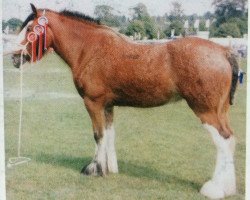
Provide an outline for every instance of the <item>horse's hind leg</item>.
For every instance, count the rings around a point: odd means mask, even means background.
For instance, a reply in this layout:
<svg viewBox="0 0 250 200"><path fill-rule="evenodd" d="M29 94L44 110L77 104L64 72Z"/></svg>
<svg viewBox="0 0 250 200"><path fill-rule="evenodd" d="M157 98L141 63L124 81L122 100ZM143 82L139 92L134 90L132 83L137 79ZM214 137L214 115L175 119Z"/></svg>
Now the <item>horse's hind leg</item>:
<svg viewBox="0 0 250 200"><path fill-rule="evenodd" d="M203 123L204 128L211 134L213 141L216 146L217 150L217 154L216 165L214 173L212 179L205 183L201 189L201 194L211 198L223 198L226 196L232 195L236 193L236 183L234 162L234 158L233 158L235 146L235 140L229 125L227 117L226 112L219 114L216 113L212 114L204 114L200 117Z"/></svg>
<svg viewBox="0 0 250 200"><path fill-rule="evenodd" d="M82 173L89 175L105 175L109 172L118 172L117 162L116 157L114 145L114 139L115 135L114 129L112 124L113 120L113 109L104 109L102 101L98 102L99 101L92 101L86 97L84 102L91 118L94 132L94 136L96 143L96 149L94 157L91 163L83 168Z"/></svg>

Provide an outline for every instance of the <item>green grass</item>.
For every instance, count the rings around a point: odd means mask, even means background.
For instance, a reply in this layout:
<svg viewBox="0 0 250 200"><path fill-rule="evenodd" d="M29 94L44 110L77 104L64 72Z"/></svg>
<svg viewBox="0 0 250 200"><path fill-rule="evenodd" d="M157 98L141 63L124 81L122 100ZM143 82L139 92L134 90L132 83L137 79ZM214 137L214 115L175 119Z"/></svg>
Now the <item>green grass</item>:
<svg viewBox="0 0 250 200"><path fill-rule="evenodd" d="M116 146L120 174L110 175L104 178L100 177L88 177L80 174L81 168L90 162L94 153L94 142L90 120L82 102L74 87L70 70L56 55L49 55L35 66L25 65L24 78L24 99L21 155L32 158L30 163L6 169L7 199L57 199L61 200L76 199L105 199L109 200L158 199L206 199L198 192L202 185L212 176L215 162L215 148L209 135L202 127L200 123L184 101L157 108L147 109L115 107ZM4 63L5 121L6 163L9 158L17 155L19 103L18 99L19 85L19 75L18 70L13 68L9 58L5 58ZM237 140L237 144L235 156L236 162L236 172L238 190L237 195L226 199L244 199L245 187L245 145L246 101L246 85L237 89L236 103L231 110L231 119ZM246 61L242 61L242 67L246 72Z"/></svg>

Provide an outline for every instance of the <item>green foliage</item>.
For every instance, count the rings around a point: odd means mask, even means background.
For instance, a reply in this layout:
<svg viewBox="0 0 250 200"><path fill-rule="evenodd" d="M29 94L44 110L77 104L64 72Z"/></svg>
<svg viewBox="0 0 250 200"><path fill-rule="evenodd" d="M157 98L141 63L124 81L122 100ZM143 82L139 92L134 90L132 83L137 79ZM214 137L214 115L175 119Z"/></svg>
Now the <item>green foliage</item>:
<svg viewBox="0 0 250 200"><path fill-rule="evenodd" d="M97 5L95 8L94 14L99 18L102 23L108 26L115 27L119 27L120 25L119 17L113 14L112 11L113 13L113 8L111 6L105 5Z"/></svg>
<svg viewBox="0 0 250 200"><path fill-rule="evenodd" d="M215 36L217 28L215 25L215 23L212 23L210 26L209 30L210 32L210 37L216 37L216 34Z"/></svg>
<svg viewBox="0 0 250 200"><path fill-rule="evenodd" d="M171 21L170 27L165 30L165 34L169 37L171 36L171 30L174 29L175 29L175 35L179 35L182 34L183 36L184 32L184 24L180 21L176 20L172 22Z"/></svg>
<svg viewBox="0 0 250 200"><path fill-rule="evenodd" d="M112 18L100 19L101 23L111 27L119 27L120 26L120 22L116 19L118 18L113 17Z"/></svg>
<svg viewBox="0 0 250 200"><path fill-rule="evenodd" d="M247 17L243 18L230 18L228 21L229 23L233 23L237 25L240 31L241 36L248 33L248 21Z"/></svg>
<svg viewBox="0 0 250 200"><path fill-rule="evenodd" d="M207 31L206 25L206 21L205 20L201 20L199 26L199 31Z"/></svg>
<svg viewBox="0 0 250 200"><path fill-rule="evenodd" d="M216 36L219 36L224 35L227 31L228 30L232 28L236 25L237 27L231 34L232 35L240 37L244 34L247 33L247 25L248 27L247 18L247 0L213 0L213 4L215 7L215 16L216 20L214 23L217 30L212 33ZM240 34L237 33L240 32Z"/></svg>
<svg viewBox="0 0 250 200"><path fill-rule="evenodd" d="M146 35L149 39L153 39L157 37L156 27L153 21L149 15L147 16L142 17L141 21L143 22Z"/></svg>
<svg viewBox="0 0 250 200"><path fill-rule="evenodd" d="M146 33L143 22L139 20L135 20L129 24L125 33L126 35L131 36L135 36L133 35L138 34L140 33L142 37L145 37L146 35Z"/></svg>
<svg viewBox="0 0 250 200"><path fill-rule="evenodd" d="M132 15L132 19L129 23L125 16L113 15L114 10L112 7L105 5L98 5L95 9L95 13L101 20L101 22L109 26L120 27L120 32L129 36L137 34L141 34L141 38L146 37L149 39L157 38L159 32L161 38L169 37L171 34L171 29L175 29L175 35L184 35L184 22L188 19L189 25L188 34L196 34L197 30L193 27L196 20L200 19L199 31L207 31L206 22L209 18L211 24L209 28L211 37L223 37L231 34L234 37L240 37L248 32L248 16L247 18L248 9L246 5L247 0L213 0L213 5L215 8L215 13L207 12L202 16L196 14L188 15L184 15L184 11L180 2L174 1L170 3L171 9L170 13L166 13L162 16L150 16L146 6L142 3L137 4L136 6L130 9Z"/></svg>
<svg viewBox="0 0 250 200"><path fill-rule="evenodd" d="M134 12L133 19L142 20L143 22L143 18L149 16L147 9L147 8L143 3L139 3L133 8L132 9Z"/></svg>
<svg viewBox="0 0 250 200"><path fill-rule="evenodd" d="M133 21L128 25L126 33L128 35L133 35L133 37L135 33L140 33L142 37L146 37L145 36L150 39L156 38L157 36L157 30L156 25L148 13L147 9L145 5L141 3L140 3L135 7L133 8L134 12L133 19Z"/></svg>
<svg viewBox="0 0 250 200"><path fill-rule="evenodd" d="M182 8L182 4L177 1L174 1L171 3L172 9L170 12L170 16L169 17L170 21L174 21L179 20L183 17L183 12L184 10Z"/></svg>
<svg viewBox="0 0 250 200"><path fill-rule="evenodd" d="M102 18L100 19L110 17L112 14L113 8L111 6L105 5L97 5L95 8L94 14L99 18Z"/></svg>
<svg viewBox="0 0 250 200"><path fill-rule="evenodd" d="M7 21L8 22L2 21L3 29L4 30L8 25L10 29L10 30L14 31L14 32L19 30L19 29L21 26L23 22L19 19L15 18L12 18Z"/></svg>
<svg viewBox="0 0 250 200"><path fill-rule="evenodd" d="M207 12L203 15L204 17L204 19L210 19L214 18L214 14L209 11Z"/></svg>
<svg viewBox="0 0 250 200"><path fill-rule="evenodd" d="M171 8L170 15L169 14L168 19L170 23L168 27L166 27L164 32L167 37L170 37L171 35L171 30L174 29L175 31L175 35L184 35L184 22L188 17L183 14L184 10L183 11L182 5L181 3L177 1L172 1L171 4L172 10ZM165 16L167 16L166 14Z"/></svg>
<svg viewBox="0 0 250 200"><path fill-rule="evenodd" d="M229 36L234 37L236 38L241 36L240 30L237 25L237 24L229 22L225 23L219 26L219 27L216 31L214 35L218 37L225 37Z"/></svg>
<svg viewBox="0 0 250 200"><path fill-rule="evenodd" d="M8 25L8 23L4 20L2 20L2 30L6 30L5 29Z"/></svg>

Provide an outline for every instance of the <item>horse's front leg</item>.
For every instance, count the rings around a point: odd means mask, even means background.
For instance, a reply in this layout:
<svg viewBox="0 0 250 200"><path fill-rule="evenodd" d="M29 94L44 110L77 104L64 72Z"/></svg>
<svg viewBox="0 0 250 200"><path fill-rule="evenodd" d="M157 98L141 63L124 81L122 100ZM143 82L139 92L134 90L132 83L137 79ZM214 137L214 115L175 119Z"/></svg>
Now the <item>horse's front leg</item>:
<svg viewBox="0 0 250 200"><path fill-rule="evenodd" d="M114 173L118 173L118 167L116 154L115 147L115 132L113 122L113 107L107 107L105 110L105 117L106 123L105 130L105 134L107 137L107 162L108 172Z"/></svg>
<svg viewBox="0 0 250 200"><path fill-rule="evenodd" d="M91 163L83 168L82 173L89 175L105 175L109 172L118 172L116 156L114 146L114 134L115 134L112 123L113 119L113 109L105 109L101 101L100 102L96 101L92 101L86 98L84 101L87 109L91 118L93 127L95 142L96 140L96 148L95 155Z"/></svg>

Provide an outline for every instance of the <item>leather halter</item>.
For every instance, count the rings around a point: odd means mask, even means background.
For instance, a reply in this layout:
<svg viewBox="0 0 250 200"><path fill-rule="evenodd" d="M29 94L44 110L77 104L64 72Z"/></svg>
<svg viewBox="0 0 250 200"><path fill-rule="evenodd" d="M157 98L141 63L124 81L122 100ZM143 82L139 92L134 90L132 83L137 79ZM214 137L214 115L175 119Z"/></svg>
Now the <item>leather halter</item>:
<svg viewBox="0 0 250 200"><path fill-rule="evenodd" d="M48 20L44 15L38 18L38 25L36 25L33 29L33 31L28 34L27 39L31 44L32 48L31 57L31 62L35 62L40 60L42 57L45 50L47 50L47 46L46 42L47 38L47 32Z"/></svg>

